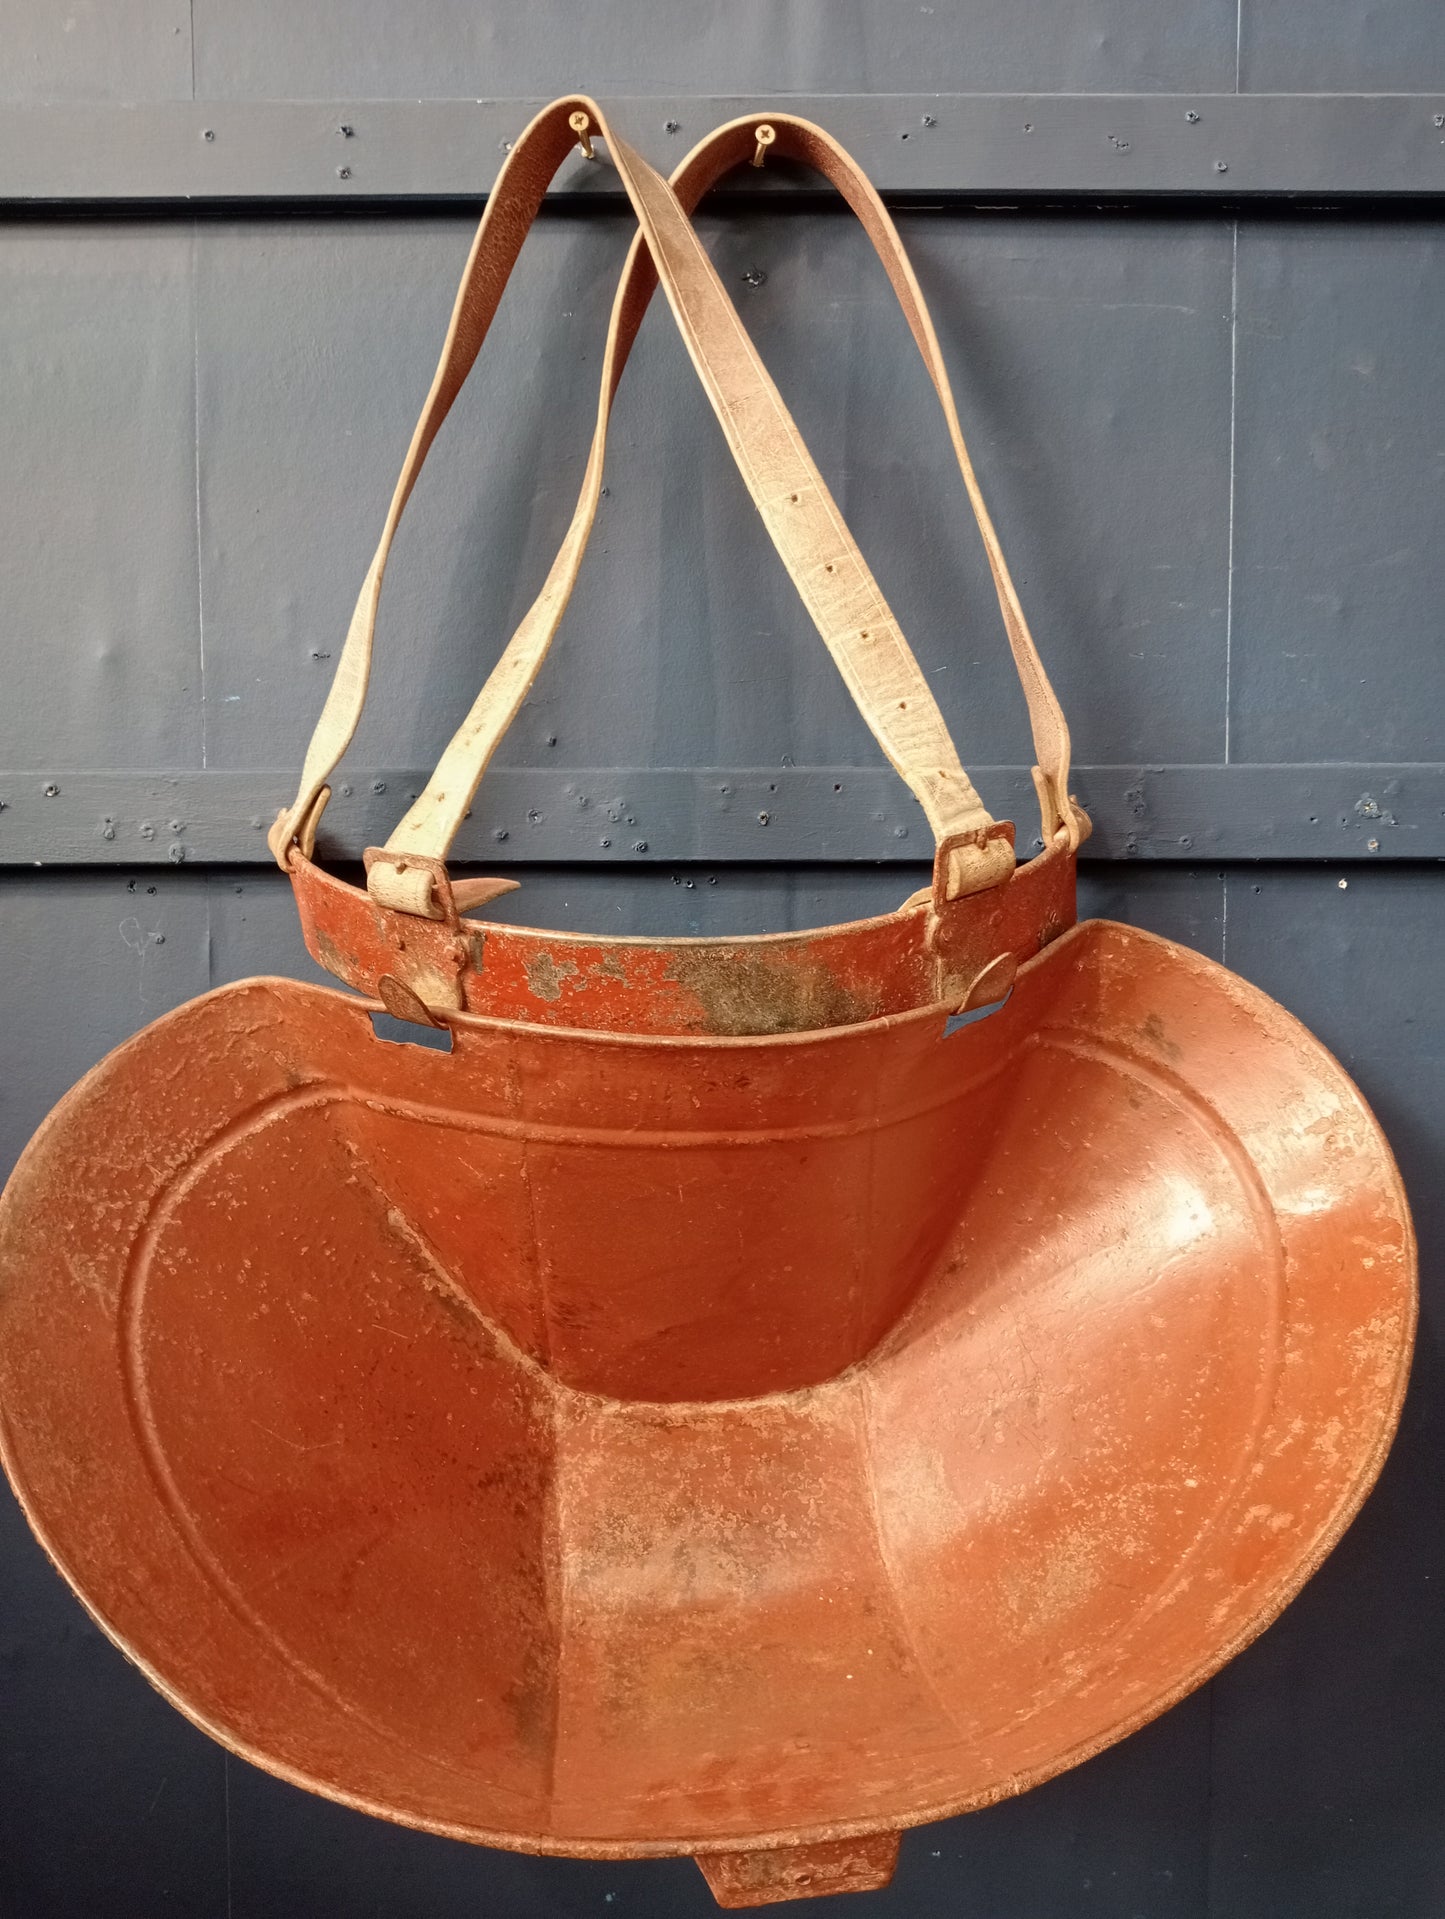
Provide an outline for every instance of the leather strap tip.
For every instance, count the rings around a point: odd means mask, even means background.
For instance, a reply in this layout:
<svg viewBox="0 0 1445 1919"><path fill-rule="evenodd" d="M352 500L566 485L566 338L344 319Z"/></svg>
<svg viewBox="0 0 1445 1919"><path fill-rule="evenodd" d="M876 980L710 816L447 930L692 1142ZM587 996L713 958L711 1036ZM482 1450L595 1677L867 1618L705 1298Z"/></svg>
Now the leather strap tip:
<svg viewBox="0 0 1445 1919"><path fill-rule="evenodd" d="M299 850L303 857L309 860L313 858L319 821L331 796L330 786L322 786L308 805L299 803L280 812L267 835L268 846L281 869L289 873L293 850Z"/></svg>
<svg viewBox="0 0 1445 1919"><path fill-rule="evenodd" d="M1062 839L1069 854L1074 854L1092 832L1092 822L1075 795L1067 794L1067 768L1062 776L1046 773L1036 765L1031 771L1040 809L1045 845L1053 845Z"/></svg>
<svg viewBox="0 0 1445 1919"><path fill-rule="evenodd" d="M289 871L291 850L294 844L294 837L290 828L291 810L282 808L267 834L268 847L281 871Z"/></svg>
<svg viewBox="0 0 1445 1919"><path fill-rule="evenodd" d="M445 1030L446 1022L435 1014L412 988L392 975L382 975L377 981L377 995L389 1014L397 1019L437 1030Z"/></svg>
<svg viewBox="0 0 1445 1919"><path fill-rule="evenodd" d="M520 882L514 879L498 878L478 878L452 881L452 892L454 903L459 914L473 911L508 893L520 890Z"/></svg>

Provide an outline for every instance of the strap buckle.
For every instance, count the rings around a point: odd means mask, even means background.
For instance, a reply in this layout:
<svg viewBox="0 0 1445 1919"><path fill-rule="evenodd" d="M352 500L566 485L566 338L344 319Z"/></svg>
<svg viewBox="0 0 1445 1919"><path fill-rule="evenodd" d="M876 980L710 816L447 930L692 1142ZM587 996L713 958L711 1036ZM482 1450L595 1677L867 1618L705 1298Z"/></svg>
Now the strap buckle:
<svg viewBox="0 0 1445 1919"><path fill-rule="evenodd" d="M399 853L374 847L365 850L363 857L369 896L380 906L418 917L442 921L457 928L460 914L475 909L511 891L519 890L521 882L496 876L452 881L443 860L413 852Z"/></svg>
<svg viewBox="0 0 1445 1919"><path fill-rule="evenodd" d="M994 888L1010 879L1016 867L1014 850L1015 828L1011 821L990 821L983 826L949 836L939 842L935 856L931 890L932 912L935 918L942 918L950 902Z"/></svg>

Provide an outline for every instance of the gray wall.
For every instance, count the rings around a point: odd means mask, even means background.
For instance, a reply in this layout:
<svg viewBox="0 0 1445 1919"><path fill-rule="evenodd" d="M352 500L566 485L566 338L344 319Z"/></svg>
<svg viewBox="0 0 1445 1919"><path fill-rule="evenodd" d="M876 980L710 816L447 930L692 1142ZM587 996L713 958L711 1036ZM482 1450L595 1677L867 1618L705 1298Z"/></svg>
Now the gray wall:
<svg viewBox="0 0 1445 1919"><path fill-rule="evenodd" d="M934 310L979 469L1087 768L1151 767L1224 812L1102 834L1084 874L1086 904L1221 957L1300 1014L1355 1074L1394 1142L1419 1216L1424 1300L1419 1355L1400 1440L1360 1521L1283 1620L1210 1686L1132 1740L1020 1801L907 1837L897 1884L870 1911L1006 1919L1434 1919L1445 1907L1445 1554L1439 1492L1445 1459L1442 942L1439 769L1445 685L1445 431L1439 395L1445 232L1439 209L979 208L953 201L899 215ZM400 208L302 212L279 207L11 216L0 235L0 577L6 696L0 711L0 1167L72 1080L127 1034L210 985L262 970L311 976L285 883L250 849L289 791L438 348L475 212ZM623 382L594 550L551 660L503 753L519 917L622 931L765 930L889 906L918 883L919 816L876 777L876 753L779 572L662 310ZM342 99L637 93L1445 90L1445 34L1434 0L1320 0L1025 0L558 6L192 0L0 0L0 102ZM484 1853L383 1826L275 1783L195 1734L91 1627L0 1499L0 1917L448 1919L450 1915L705 1914L710 1898L690 1863L593 1866ZM387 808L440 747L538 582L576 497L608 300L628 224L605 205L545 214L489 346L416 492L386 584L374 705L351 761L359 797L388 768ZM936 687L967 763L1016 770L1027 740L982 562L925 377L857 228L813 203L704 214L701 229ZM529 864L525 795L559 791L578 767L651 794L638 769L700 766L795 782L786 830L690 863L687 818L610 864ZM868 798L824 847L815 802L842 767ZM1279 835L1303 858L1254 864L1239 856ZM338 806L337 856L371 835ZM659 124L635 127L654 159L674 158Z"/></svg>

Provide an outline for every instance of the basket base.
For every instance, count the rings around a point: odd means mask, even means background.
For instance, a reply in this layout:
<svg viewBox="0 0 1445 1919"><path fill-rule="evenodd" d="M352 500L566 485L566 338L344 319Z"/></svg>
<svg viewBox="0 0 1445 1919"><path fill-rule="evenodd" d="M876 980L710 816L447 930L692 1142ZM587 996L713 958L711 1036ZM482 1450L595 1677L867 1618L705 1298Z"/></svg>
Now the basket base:
<svg viewBox="0 0 1445 1919"><path fill-rule="evenodd" d="M852 1838L789 1847L698 1855L697 1862L720 1908L747 1909L774 1903L851 1892L881 1890L891 1882L897 1863L900 1835L894 1830Z"/></svg>

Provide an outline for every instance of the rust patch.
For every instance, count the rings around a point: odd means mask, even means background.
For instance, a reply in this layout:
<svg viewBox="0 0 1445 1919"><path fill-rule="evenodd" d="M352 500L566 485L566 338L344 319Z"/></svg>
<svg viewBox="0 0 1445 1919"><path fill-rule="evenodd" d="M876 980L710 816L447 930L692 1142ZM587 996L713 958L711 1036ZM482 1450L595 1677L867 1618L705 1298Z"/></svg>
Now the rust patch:
<svg viewBox="0 0 1445 1919"><path fill-rule="evenodd" d="M1182 1050L1167 1032L1159 1015L1153 1012L1141 1024L1139 1029L1141 1036L1171 1062L1176 1063L1182 1058Z"/></svg>
<svg viewBox="0 0 1445 1919"><path fill-rule="evenodd" d="M575 962L567 960L557 963L549 952L543 951L526 959L524 963L529 989L535 997L548 1001L557 1001L561 995L563 982L568 976L575 975L577 970Z"/></svg>
<svg viewBox="0 0 1445 1919"><path fill-rule="evenodd" d="M356 961L345 956L326 932L317 926L314 933L316 956L325 969L338 978L351 983L360 969Z"/></svg>
<svg viewBox="0 0 1445 1919"><path fill-rule="evenodd" d="M815 964L790 960L783 964L739 947L711 947L676 953L665 977L676 980L696 998L703 1012L705 1032L726 1036L763 1035L808 1031L860 1023L876 1016L883 1004L876 985L864 992L850 991L831 972Z"/></svg>
<svg viewBox="0 0 1445 1919"><path fill-rule="evenodd" d="M614 953L608 951L590 970L596 977L614 979L627 983L629 978L627 971L619 957Z"/></svg>

